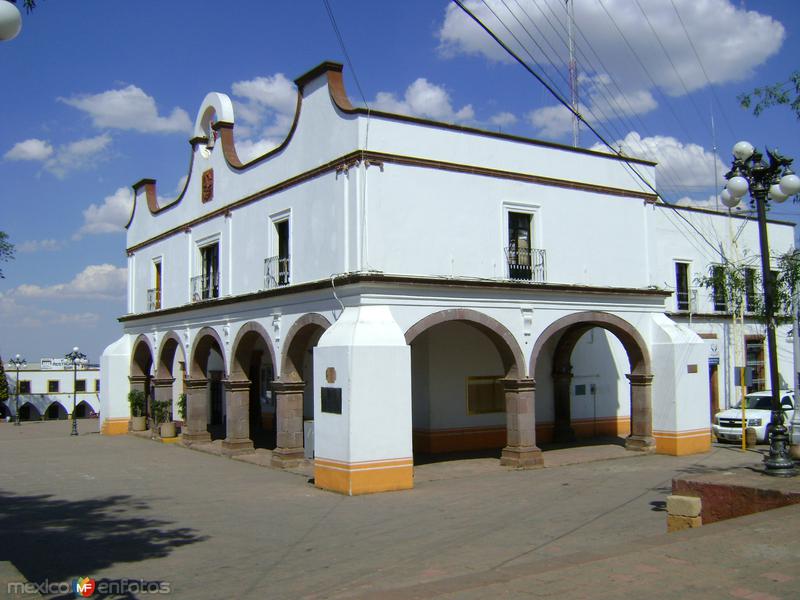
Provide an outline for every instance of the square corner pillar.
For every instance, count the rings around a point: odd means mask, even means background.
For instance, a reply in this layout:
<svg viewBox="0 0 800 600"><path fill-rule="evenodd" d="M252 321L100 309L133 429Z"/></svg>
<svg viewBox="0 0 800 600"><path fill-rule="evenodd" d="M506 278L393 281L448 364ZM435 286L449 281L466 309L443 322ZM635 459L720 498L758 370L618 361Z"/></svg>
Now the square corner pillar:
<svg viewBox="0 0 800 600"><path fill-rule="evenodd" d="M410 348L406 343L403 332L386 306L347 307L338 319L323 335L314 351L315 481L316 487L351 495L413 488L412 422L411 415L411 373Z"/></svg>
<svg viewBox="0 0 800 600"><path fill-rule="evenodd" d="M247 380L226 380L224 383L225 387L226 415L226 437L222 443L222 452L228 456L252 452L255 448L250 438L249 425L249 401L251 382Z"/></svg>
<svg viewBox="0 0 800 600"><path fill-rule="evenodd" d="M535 431L535 384L532 379L520 380L510 380L502 380L505 392L507 428L507 446L502 450L501 459L501 465L519 468L538 468L544 466L542 451L536 446Z"/></svg>
<svg viewBox="0 0 800 600"><path fill-rule="evenodd" d="M210 443L211 439L208 429L208 379L184 379L184 387L187 398L185 429L182 434L183 441L188 444L197 443Z"/></svg>
<svg viewBox="0 0 800 600"><path fill-rule="evenodd" d="M278 468L287 468L294 467L304 460L304 439L303 406L305 386L305 382L292 382L274 381L271 386L276 398L276 446L272 453L271 466Z"/></svg>
<svg viewBox="0 0 800 600"><path fill-rule="evenodd" d="M158 401L172 400L174 378L166 378L158 379L154 378L152 381L153 389L154 387L155 399Z"/></svg>
<svg viewBox="0 0 800 600"><path fill-rule="evenodd" d="M680 456L708 452L711 448L711 431L709 413L708 345L688 326L673 321L663 314L654 315L654 341L652 345L652 435L655 441L655 451L660 454ZM636 391L633 378L631 380L632 394Z"/></svg>

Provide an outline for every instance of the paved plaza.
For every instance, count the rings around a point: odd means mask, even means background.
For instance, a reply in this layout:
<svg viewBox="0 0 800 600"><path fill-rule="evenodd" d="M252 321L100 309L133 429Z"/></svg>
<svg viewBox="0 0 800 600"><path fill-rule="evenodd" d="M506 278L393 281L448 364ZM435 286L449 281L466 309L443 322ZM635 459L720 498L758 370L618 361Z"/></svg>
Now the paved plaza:
<svg viewBox="0 0 800 600"><path fill-rule="evenodd" d="M800 511L794 506L667 536L663 505L673 476L759 464L761 453L716 445L709 454L688 457L644 456L602 446L579 450L581 462L570 464L569 451L545 452L545 470L509 471L490 458L426 464L416 468L414 490L349 498L316 489L302 472L288 473L185 448L130 436L106 437L89 432L95 422L81 421L81 436L69 437L69 422L0 424L0 563L8 561L29 581L68 581L79 575L108 580L129 579L168 582L175 598L431 598L541 597L616 598L628 593L646 593L649 598L797 598L794 540L800 532Z"/></svg>

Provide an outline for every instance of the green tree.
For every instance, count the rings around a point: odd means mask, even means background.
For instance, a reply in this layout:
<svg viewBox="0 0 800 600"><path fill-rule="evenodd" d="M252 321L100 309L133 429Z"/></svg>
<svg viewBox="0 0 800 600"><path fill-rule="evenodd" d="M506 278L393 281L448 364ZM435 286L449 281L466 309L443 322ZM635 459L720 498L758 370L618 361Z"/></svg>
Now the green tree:
<svg viewBox="0 0 800 600"><path fill-rule="evenodd" d="M4 232L0 230L0 262L5 262L14 258L15 250L14 245L8 241L8 235ZM3 272L1 268L0 271L0 278L4 278Z"/></svg>
<svg viewBox="0 0 800 600"><path fill-rule="evenodd" d="M748 263L736 264L729 261L722 265L712 265L709 269L708 275L697 277L695 281L696 285L720 294L729 312L740 317L747 312L752 313L757 319L764 320L763 292L760 273ZM792 313L793 299L795 291L800 290L800 252L792 251L776 257L776 276L773 282L775 316L778 321L789 319Z"/></svg>
<svg viewBox="0 0 800 600"><path fill-rule="evenodd" d="M0 356L0 402L4 402L8 400L9 396L9 387L2 359Z"/></svg>
<svg viewBox="0 0 800 600"><path fill-rule="evenodd" d="M36 0L23 0L22 5L26 8L26 12L30 13L36 6ZM17 0L10 0L12 3L17 4Z"/></svg>
<svg viewBox="0 0 800 600"><path fill-rule="evenodd" d="M758 116L766 109L775 106L784 105L789 107L798 119L800 119L800 71L794 71L786 81L762 87L756 88L749 93L739 95L737 98L743 108L748 109L752 108L754 115Z"/></svg>

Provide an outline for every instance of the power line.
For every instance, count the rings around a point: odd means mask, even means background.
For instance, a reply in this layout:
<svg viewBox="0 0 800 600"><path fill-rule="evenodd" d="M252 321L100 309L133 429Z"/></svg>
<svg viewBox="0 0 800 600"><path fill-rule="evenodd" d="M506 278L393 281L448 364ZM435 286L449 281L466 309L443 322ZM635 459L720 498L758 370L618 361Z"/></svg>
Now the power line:
<svg viewBox="0 0 800 600"><path fill-rule="evenodd" d="M686 37L695 56L715 101L730 133L735 137L735 133L729 121L723 106L709 77L694 43L682 18L674 1L675 0L670 0L677 17Z"/></svg>
<svg viewBox="0 0 800 600"><path fill-rule="evenodd" d="M452 0L456 4L520 65L534 77L568 110L577 118L617 157L635 174L638 179L681 218L685 222L717 253L725 260L725 256L713 243L708 240L704 234L675 207L671 204L666 202L656 189L630 162L621 152L617 150L598 132L596 128L583 117L579 112L575 111L567 101L531 67L524 61L481 20L469 9L464 5L463 0Z"/></svg>

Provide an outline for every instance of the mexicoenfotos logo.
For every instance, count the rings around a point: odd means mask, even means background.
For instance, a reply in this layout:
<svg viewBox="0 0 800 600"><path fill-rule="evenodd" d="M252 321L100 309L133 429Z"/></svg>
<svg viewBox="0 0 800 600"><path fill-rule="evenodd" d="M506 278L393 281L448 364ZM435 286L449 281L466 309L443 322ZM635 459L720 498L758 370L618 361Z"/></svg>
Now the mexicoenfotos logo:
<svg viewBox="0 0 800 600"><path fill-rule="evenodd" d="M80 577L72 581L73 592L80 597L89 597L93 595L96 589L96 582L94 579L87 577Z"/></svg>

